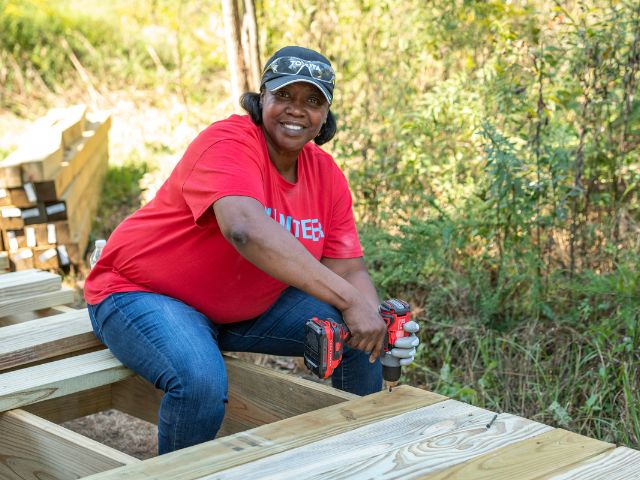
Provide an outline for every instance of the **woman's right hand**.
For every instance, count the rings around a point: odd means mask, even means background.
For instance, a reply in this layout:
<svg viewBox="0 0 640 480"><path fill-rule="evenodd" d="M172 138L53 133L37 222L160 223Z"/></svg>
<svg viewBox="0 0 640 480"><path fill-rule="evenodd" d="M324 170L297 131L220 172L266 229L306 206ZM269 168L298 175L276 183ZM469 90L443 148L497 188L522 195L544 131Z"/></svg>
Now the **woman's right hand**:
<svg viewBox="0 0 640 480"><path fill-rule="evenodd" d="M370 354L370 362L374 362L377 357L381 355L383 351L386 332L386 325L379 312L377 306L374 306L364 299L360 298L351 306L342 311L343 319L351 334L347 342L350 347L358 349Z"/></svg>

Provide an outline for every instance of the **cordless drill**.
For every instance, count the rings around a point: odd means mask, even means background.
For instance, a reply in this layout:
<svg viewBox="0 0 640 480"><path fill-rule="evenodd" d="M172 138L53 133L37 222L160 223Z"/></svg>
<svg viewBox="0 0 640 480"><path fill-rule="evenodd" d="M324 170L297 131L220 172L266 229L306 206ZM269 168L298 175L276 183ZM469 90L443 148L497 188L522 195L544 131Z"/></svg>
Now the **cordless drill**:
<svg viewBox="0 0 640 480"><path fill-rule="evenodd" d="M314 317L305 324L305 335L304 358L305 365L315 374L319 377L325 379L330 376L341 361L344 348L344 343L350 334L346 325L338 323L331 319L321 319ZM408 303L397 299L391 299L382 303L379 307L379 311L387 327L384 352L381 358L383 369L383 379L388 383L390 390L397 382L401 373L401 367L398 359L389 353L393 348L397 339L405 336L404 326L410 319L410 307Z"/></svg>

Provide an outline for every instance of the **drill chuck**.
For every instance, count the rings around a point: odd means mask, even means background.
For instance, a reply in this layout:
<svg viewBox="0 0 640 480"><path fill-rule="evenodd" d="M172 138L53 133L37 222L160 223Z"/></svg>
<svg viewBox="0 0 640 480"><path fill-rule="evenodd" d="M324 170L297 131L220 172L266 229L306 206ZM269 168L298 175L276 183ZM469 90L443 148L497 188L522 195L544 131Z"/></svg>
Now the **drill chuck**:
<svg viewBox="0 0 640 480"><path fill-rule="evenodd" d="M396 382L399 380L401 373L401 366L398 359L390 354L389 352L385 352L381 358L383 379L387 382Z"/></svg>

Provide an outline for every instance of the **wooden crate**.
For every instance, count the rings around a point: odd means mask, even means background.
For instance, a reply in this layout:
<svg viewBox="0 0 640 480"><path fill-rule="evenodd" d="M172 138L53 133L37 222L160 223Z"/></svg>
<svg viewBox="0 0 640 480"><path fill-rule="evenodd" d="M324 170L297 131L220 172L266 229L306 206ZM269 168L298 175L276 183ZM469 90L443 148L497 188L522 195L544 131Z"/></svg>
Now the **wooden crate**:
<svg viewBox="0 0 640 480"><path fill-rule="evenodd" d="M305 478L466 479L633 479L640 473L640 453L506 413L499 414L409 386L360 397L226 356L229 381L229 403L221 438L143 462L63 428L56 423L112 408L155 422L161 394L115 359L94 337L86 312L55 305L55 300L43 298L58 291L60 282L53 275L34 271L9 274L14 280L0 283L0 357L0 421L0 479L30 478L67 479L89 476L93 479L297 479ZM2 311L2 302L14 302L11 310ZM38 312L26 312L30 308L49 308Z"/></svg>

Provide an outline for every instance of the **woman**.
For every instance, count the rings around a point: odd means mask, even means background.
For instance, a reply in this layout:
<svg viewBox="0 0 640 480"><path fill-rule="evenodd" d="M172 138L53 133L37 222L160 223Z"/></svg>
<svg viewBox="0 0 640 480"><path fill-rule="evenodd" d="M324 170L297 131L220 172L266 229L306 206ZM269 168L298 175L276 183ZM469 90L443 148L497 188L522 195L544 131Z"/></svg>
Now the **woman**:
<svg viewBox="0 0 640 480"><path fill-rule="evenodd" d="M294 356L303 355L304 323L313 316L344 321L352 333L341 364L332 375L333 386L362 396L381 389L380 354L386 327L377 311L379 300L365 268L353 218L350 195L345 178L330 156L311 142L324 143L333 137L337 125L330 111L335 79L330 62L317 52L299 47L284 47L266 63L259 94L246 93L240 101L250 116L234 116L207 127L192 143L154 199L117 227L85 283L85 295L95 333L123 363L165 392L159 412L159 454L213 439L222 422L227 394L226 372L220 351L242 351Z"/></svg>

